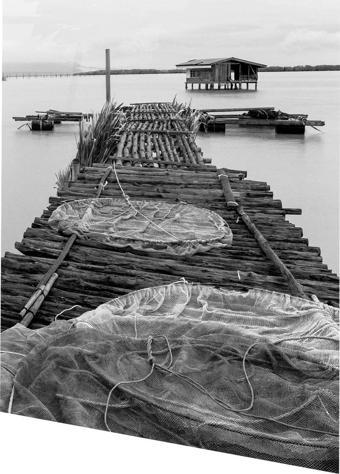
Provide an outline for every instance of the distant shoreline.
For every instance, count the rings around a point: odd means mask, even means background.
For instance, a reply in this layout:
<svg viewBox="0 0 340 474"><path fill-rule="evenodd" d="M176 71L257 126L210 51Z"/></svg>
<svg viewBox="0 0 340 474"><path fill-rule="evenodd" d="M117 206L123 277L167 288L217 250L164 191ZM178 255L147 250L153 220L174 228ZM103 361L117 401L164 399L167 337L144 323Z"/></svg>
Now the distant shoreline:
<svg viewBox="0 0 340 474"><path fill-rule="evenodd" d="M304 66L269 66L265 68L259 69L259 72L298 72L321 71L340 71L340 65L318 65L314 66L306 65ZM185 69L115 69L111 71L111 75L118 75L141 74L174 74L185 73ZM72 74L76 76L97 75L105 75L105 70L97 70L95 71L79 72Z"/></svg>
<svg viewBox="0 0 340 474"><path fill-rule="evenodd" d="M260 72L299 72L320 71L339 71L340 69L340 65L319 65L313 66L307 65L303 66L299 65L301 66L269 66L265 68L259 69Z"/></svg>
<svg viewBox="0 0 340 474"><path fill-rule="evenodd" d="M111 71L111 75L118 75L139 74L170 74L185 73L184 69L181 70L177 69L115 69ZM77 76L82 75L105 75L107 71L103 70L99 70L95 71L79 72L72 74Z"/></svg>

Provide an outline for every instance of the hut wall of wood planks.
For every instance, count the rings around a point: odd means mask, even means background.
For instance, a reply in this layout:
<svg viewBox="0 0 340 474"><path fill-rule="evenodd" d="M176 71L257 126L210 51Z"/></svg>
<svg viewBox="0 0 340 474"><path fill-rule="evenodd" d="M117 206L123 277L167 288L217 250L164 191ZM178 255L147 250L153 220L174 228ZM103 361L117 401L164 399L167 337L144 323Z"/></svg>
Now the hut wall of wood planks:
<svg viewBox="0 0 340 474"><path fill-rule="evenodd" d="M49 324L61 312L60 318L72 318L108 300L135 290L176 281L183 277L187 280L229 289L246 290L254 287L311 298L317 297L322 303L338 306L338 278L322 261L319 248L310 246L301 229L285 219L288 214L299 214L301 210L284 208L280 200L274 198L268 183L247 179L247 171L226 169L220 170L214 166L205 164L202 152L197 146L194 135L183 113L171 103L137 104L125 108L123 125L114 132L116 144L103 162L80 167L80 171L58 190L58 195L50 197L48 206L25 232L22 241L15 244L19 253L7 252L2 260L2 330L26 318L34 329ZM96 197L122 197L122 189L130 200L164 200L168 202L184 202L215 211L227 221L233 232L233 245L190 256L170 255L166 253L113 247L93 240L59 234L48 225L48 219L57 206L66 201ZM36 292L48 271L52 276L56 274L46 297L42 297L38 311L31 317L25 307L32 294Z"/></svg>

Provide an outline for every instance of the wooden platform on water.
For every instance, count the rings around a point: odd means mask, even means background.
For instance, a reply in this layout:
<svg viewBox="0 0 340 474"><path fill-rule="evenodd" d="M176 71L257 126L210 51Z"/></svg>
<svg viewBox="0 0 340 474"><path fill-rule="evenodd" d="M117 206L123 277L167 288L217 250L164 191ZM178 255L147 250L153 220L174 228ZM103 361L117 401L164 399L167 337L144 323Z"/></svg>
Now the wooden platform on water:
<svg viewBox="0 0 340 474"><path fill-rule="evenodd" d="M133 135L124 137L124 146L106 162L83 168L74 180L58 192L58 196L50 197L48 207L25 232L22 241L16 243L16 248L20 253L7 252L2 260L2 330L20 321L19 314L45 274L60 254L69 238L49 228L48 218L56 207L66 201L94 197L101 191L101 197L122 197L115 174L108 166L123 156L122 167L116 169L122 186L131 199L164 200L171 202L181 201L216 211L227 221L233 233L233 245L229 248L216 249L190 256L175 256L160 252L117 248L89 240L77 238L65 260L57 271L58 277L30 327L36 328L51 323L58 313L73 306L78 305L61 316L67 318L75 317L111 299L138 289L177 281L183 277L188 281L237 290L245 290L255 287L291 294L287 281L261 250L257 241L233 209L227 207L225 196L219 177L221 173L227 174L236 201L240 202L252 221L261 232L277 255L292 273L308 297L315 295L322 302L335 306L339 304L338 277L323 263L319 248L309 246L301 228L297 227L285 218L290 214L300 214L301 210L284 208L280 200L274 198L268 183L247 179L246 171L225 169L219 170L214 166L207 166L200 159L200 151L194 146L189 153L183 141L180 147L176 140L183 135L164 134L161 139L164 149L169 146L168 153L155 155L151 143L157 145L160 135L155 134L155 126L151 132L130 131L135 128L128 122L125 131L121 130L120 144L126 131ZM186 130L187 145L193 144L189 139L190 131ZM134 142L136 146L135 156L131 157ZM155 136L155 142L148 141L148 136ZM131 121L135 121L137 117L132 114ZM136 133L139 140L134 139Z"/></svg>
<svg viewBox="0 0 340 474"><path fill-rule="evenodd" d="M271 127L280 132L284 131L287 133L304 133L306 126L317 127L325 126L325 122L321 120L308 120L308 114L292 114L276 111L274 107L250 107L248 108L221 108L201 109L202 114L202 130L213 132L226 130L229 126L250 127Z"/></svg>

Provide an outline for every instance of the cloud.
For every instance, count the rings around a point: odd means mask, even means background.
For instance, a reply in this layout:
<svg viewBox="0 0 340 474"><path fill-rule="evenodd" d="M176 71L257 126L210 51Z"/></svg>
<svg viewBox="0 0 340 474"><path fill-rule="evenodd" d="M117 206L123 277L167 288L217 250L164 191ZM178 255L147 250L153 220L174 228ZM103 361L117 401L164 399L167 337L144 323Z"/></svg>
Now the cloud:
<svg viewBox="0 0 340 474"><path fill-rule="evenodd" d="M334 63L339 61L334 45L339 43L336 20L340 2L309 0L274 0L244 0L240 2L233 0L125 0L5 0L4 37L3 48L5 61L43 61L80 62L89 66L102 67L104 63L104 48L111 48L112 67L171 67L179 61L195 57L211 57L236 56L270 64L316 63L323 62Z"/></svg>
<svg viewBox="0 0 340 474"><path fill-rule="evenodd" d="M340 46L340 31L313 30L303 29L297 29L289 32L280 45L284 48L282 49L290 50L293 48L296 50L310 50L310 48L317 49L330 48L339 50Z"/></svg>

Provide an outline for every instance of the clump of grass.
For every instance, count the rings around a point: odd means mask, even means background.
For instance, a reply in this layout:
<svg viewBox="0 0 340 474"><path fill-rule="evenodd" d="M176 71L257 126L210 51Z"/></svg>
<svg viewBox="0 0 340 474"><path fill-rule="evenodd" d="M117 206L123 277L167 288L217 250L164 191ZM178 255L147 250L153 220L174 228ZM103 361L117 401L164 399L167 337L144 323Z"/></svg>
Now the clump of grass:
<svg viewBox="0 0 340 474"><path fill-rule="evenodd" d="M185 124L189 130L195 134L198 132L201 124L201 119L202 113L198 110L193 109L191 106L191 100L189 104L181 103L177 102L175 95L171 105L175 108L176 112L181 118L185 120Z"/></svg>
<svg viewBox="0 0 340 474"><path fill-rule="evenodd" d="M70 180L71 180L72 174L72 169L71 162L67 167L63 169L58 171L55 175L56 176L56 180L57 190L61 190L67 187Z"/></svg>
<svg viewBox="0 0 340 474"><path fill-rule="evenodd" d="M121 110L121 106L114 103L105 104L100 113L95 115L88 124L84 121L80 122L77 158L80 163L80 167L91 166L95 162L100 163L104 163L108 160L109 156L113 154L117 146L119 139L119 131L122 125L125 120L125 116Z"/></svg>

